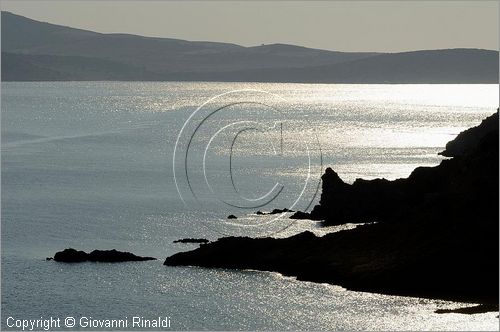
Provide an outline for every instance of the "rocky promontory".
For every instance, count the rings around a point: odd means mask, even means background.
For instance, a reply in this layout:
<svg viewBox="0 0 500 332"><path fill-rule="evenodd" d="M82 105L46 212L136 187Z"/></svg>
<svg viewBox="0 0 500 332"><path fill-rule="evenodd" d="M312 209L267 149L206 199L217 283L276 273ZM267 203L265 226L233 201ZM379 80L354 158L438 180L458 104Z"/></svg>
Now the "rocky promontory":
<svg viewBox="0 0 500 332"><path fill-rule="evenodd" d="M349 223L372 223L355 228L318 237L308 231L285 239L236 237L223 238L189 252L179 253L167 258L164 264L275 271L304 280L338 284L350 289L383 293L493 303L498 303L499 256L498 252L499 208L499 178L498 111L477 127L464 132L447 145L443 155L451 157L434 167L418 167L408 178L389 181L384 179L368 180L357 179L353 184L346 184L335 171L329 168L323 176L321 201L309 215L314 219L323 220L326 225Z"/></svg>

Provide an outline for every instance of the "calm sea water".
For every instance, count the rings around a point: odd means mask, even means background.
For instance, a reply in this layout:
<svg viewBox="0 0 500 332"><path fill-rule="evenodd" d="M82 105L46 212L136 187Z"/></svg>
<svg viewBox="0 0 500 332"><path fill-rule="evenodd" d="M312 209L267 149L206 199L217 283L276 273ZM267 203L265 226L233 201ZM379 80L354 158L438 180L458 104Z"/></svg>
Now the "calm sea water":
<svg viewBox="0 0 500 332"><path fill-rule="evenodd" d="M339 286L302 282L273 273L162 266L165 257L197 246L171 243L182 237L202 237L216 239L224 234L281 237L309 229L320 235L337 228L321 229L311 221L290 222L289 218L257 217L254 211L286 207L304 209L318 201L317 184L323 168L331 165L348 183L357 178L404 178L416 167L437 165L441 159L437 154L456 134L494 112L499 101L498 85L350 85L203 83L47 82L39 83L1 83L2 239L2 329L7 329L6 318L25 319L80 317L107 319L170 317L171 329L270 329L498 329L497 313L472 315L434 314L435 309L461 307L460 303L346 291ZM159 261L117 264L62 264L43 260L68 246L84 250L114 248L157 257ZM225 217L231 213L240 217L230 223Z"/></svg>

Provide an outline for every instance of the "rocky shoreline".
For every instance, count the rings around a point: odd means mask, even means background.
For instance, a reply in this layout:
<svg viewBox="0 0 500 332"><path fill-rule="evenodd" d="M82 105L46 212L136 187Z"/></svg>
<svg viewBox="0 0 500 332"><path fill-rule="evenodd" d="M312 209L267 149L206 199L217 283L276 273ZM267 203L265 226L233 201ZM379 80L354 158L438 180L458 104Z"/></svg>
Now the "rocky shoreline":
<svg viewBox="0 0 500 332"><path fill-rule="evenodd" d="M325 225L372 222L376 223L318 237L308 231L285 239L236 237L227 237L204 245L193 251L178 253L166 259L164 265L187 265L209 267L274 271L303 280L337 284L353 290L494 304L498 304L499 257L498 252L499 194L498 111L479 125L462 133L449 143L442 154L452 158L443 161L437 167L418 167L408 178L389 181L384 179L368 180L357 179L353 184L346 184L331 168L324 173L320 204L309 214L301 212L294 218L309 218L323 221Z"/></svg>

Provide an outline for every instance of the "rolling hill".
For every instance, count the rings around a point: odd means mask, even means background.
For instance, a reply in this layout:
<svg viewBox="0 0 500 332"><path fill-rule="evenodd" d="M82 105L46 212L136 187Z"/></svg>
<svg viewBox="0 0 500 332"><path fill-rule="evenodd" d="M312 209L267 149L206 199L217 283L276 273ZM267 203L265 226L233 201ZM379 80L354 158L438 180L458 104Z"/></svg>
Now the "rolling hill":
<svg viewBox="0 0 500 332"><path fill-rule="evenodd" d="M277 44L246 47L235 44L148 37L126 34L105 34L37 21L8 12L1 12L2 81L93 80L214 81L308 82L331 83L498 83L498 51L471 49L453 49L396 53L352 52L340 52L314 49L293 45Z"/></svg>

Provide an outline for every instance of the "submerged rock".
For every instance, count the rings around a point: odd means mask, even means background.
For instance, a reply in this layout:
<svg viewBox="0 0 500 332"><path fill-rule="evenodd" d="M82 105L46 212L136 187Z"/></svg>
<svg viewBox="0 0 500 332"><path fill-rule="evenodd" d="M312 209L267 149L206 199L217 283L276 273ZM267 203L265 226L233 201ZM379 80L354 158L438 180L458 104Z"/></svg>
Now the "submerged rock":
<svg viewBox="0 0 500 332"><path fill-rule="evenodd" d="M227 219L237 219L237 217L236 216L231 214L231 215L228 216Z"/></svg>
<svg viewBox="0 0 500 332"><path fill-rule="evenodd" d="M137 256L129 252L121 252L114 249L112 250L95 250L89 253L82 251L78 251L72 248L71 248L58 252L54 256L54 261L60 262L73 263L90 261L91 262L116 262L139 261L156 260L156 258L150 257L145 257Z"/></svg>

